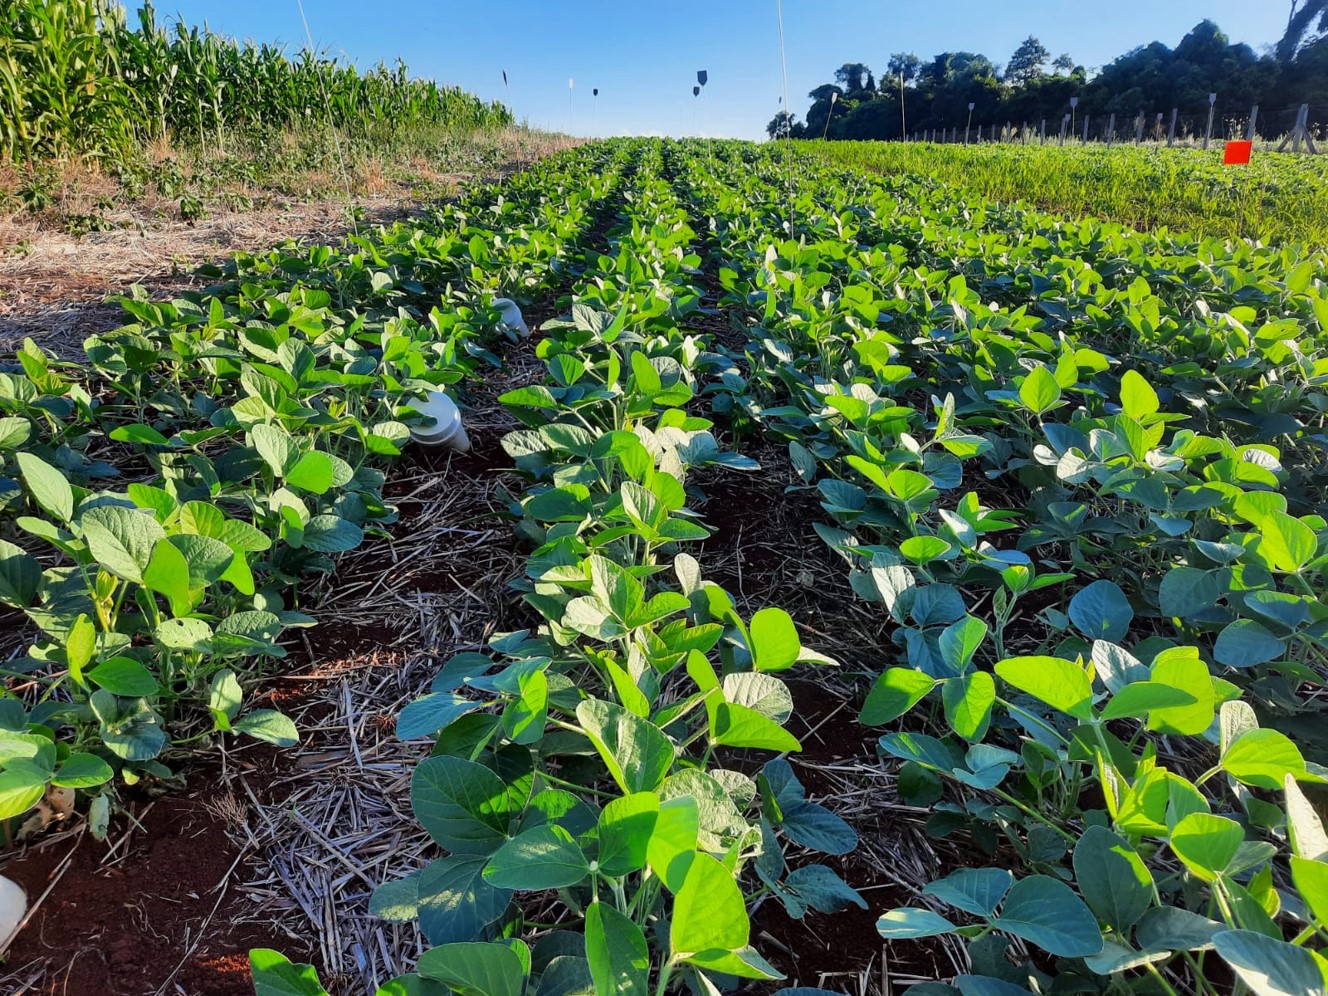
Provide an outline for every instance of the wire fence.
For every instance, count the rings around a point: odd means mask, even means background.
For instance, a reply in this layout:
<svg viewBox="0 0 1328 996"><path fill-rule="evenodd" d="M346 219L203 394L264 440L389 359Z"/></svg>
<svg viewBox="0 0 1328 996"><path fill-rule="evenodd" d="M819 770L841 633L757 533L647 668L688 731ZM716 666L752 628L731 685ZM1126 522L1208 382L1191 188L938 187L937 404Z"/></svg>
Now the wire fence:
<svg viewBox="0 0 1328 996"><path fill-rule="evenodd" d="M1218 108L1216 104L1199 111L1176 108L1128 113L1089 114L1071 108L1059 119L1045 118L1032 121L977 122L911 131L908 140L944 143L966 143L1001 142L1021 144L1139 144L1206 148L1237 140L1246 140L1263 150L1299 152L1328 152L1328 104L1307 103L1267 108L1256 106L1240 111Z"/></svg>

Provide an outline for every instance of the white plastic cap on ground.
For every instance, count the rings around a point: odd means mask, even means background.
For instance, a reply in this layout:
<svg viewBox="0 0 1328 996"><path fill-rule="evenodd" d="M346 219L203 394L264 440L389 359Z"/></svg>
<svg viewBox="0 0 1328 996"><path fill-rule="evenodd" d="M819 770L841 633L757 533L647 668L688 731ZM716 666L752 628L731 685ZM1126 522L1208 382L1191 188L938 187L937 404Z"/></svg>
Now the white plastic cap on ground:
<svg viewBox="0 0 1328 996"><path fill-rule="evenodd" d="M471 444L464 427L458 407L446 393L441 391L430 391L424 400L413 402L412 407L422 415L433 418L435 424L412 426L410 430L412 439L420 445L430 447L445 447L461 453L470 451Z"/></svg>
<svg viewBox="0 0 1328 996"><path fill-rule="evenodd" d="M502 322L522 335L527 337L530 333L518 305L509 298L500 298L493 301L492 306L499 311Z"/></svg>
<svg viewBox="0 0 1328 996"><path fill-rule="evenodd" d="M0 949L9 943L27 912L27 897L21 886L7 878L0 876Z"/></svg>

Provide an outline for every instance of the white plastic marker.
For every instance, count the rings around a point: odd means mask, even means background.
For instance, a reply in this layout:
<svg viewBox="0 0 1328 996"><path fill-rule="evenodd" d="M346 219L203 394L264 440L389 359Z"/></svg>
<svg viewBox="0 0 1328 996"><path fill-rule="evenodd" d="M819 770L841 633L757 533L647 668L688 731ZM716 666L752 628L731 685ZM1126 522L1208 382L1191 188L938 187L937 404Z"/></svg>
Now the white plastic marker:
<svg viewBox="0 0 1328 996"><path fill-rule="evenodd" d="M5 949L25 917L27 910L27 898L23 889L16 883L6 877L0 877L0 951Z"/></svg>
<svg viewBox="0 0 1328 996"><path fill-rule="evenodd" d="M420 445L431 448L447 448L459 453L469 452L471 444L462 422L459 409L449 396L441 391L429 391L424 401L412 402L411 406L420 414L435 419L434 424L427 426L412 426L410 430L412 439Z"/></svg>
<svg viewBox="0 0 1328 996"><path fill-rule="evenodd" d="M530 332L518 306L512 299L500 298L492 301L492 307L499 312L503 323L524 337L529 336Z"/></svg>

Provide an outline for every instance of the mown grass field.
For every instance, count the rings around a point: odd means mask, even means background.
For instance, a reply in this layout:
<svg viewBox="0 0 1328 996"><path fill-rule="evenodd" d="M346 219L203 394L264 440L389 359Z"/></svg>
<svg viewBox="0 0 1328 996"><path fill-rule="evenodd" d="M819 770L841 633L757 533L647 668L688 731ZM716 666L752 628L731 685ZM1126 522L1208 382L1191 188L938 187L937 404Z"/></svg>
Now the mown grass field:
<svg viewBox="0 0 1328 996"><path fill-rule="evenodd" d="M1221 142L1212 149L1085 145L1055 146L1000 144L949 145L923 143L809 142L799 144L800 150L839 163L895 175L909 174L963 187L983 197L1006 202L1017 201L1074 218L1091 217L1150 230L1164 227L1198 236L1256 239L1269 244L1295 242L1328 249L1328 157L1256 151L1248 166L1223 166Z"/></svg>

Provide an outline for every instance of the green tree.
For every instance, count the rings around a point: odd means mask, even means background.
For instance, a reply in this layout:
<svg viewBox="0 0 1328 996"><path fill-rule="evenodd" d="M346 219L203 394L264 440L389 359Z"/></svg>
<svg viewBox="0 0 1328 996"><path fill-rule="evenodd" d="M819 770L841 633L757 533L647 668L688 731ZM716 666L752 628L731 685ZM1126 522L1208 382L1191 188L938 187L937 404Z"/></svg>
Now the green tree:
<svg viewBox="0 0 1328 996"><path fill-rule="evenodd" d="M862 63L845 63L835 73L835 79L845 94L853 94L868 89L868 81L871 76L870 68Z"/></svg>
<svg viewBox="0 0 1328 996"><path fill-rule="evenodd" d="M796 116L785 110L780 110L766 127L766 132L771 139L777 139L793 137L796 130L801 127L796 121Z"/></svg>
<svg viewBox="0 0 1328 996"><path fill-rule="evenodd" d="M891 55L888 62L887 69L889 79L882 79L881 84L883 89L896 85L901 76L906 84L912 82L917 79L921 66L921 60L913 53L898 52Z"/></svg>
<svg viewBox="0 0 1328 996"><path fill-rule="evenodd" d="M1039 78L1043 73L1043 68L1051 58L1051 53L1035 36L1031 35L1021 43L1012 56L1006 68L1005 80L1017 86L1023 86Z"/></svg>

